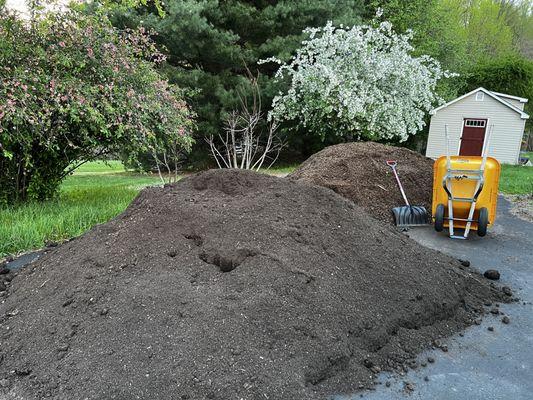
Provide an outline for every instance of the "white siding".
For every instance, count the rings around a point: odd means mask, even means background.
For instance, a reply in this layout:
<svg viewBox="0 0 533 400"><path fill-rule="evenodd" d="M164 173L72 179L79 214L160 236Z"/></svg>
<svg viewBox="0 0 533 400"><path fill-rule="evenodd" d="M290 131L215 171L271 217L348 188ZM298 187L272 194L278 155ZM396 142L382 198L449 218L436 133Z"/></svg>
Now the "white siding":
<svg viewBox="0 0 533 400"><path fill-rule="evenodd" d="M483 101L476 101L476 92L438 111L431 118L427 147L425 155L434 159L446 154L444 126L448 124L450 143L450 155L457 155L459 151L459 140L462 133L463 119L468 118L479 118L488 119L489 129L490 125L494 125L490 143L488 155L493 157L502 163L517 164L526 119L521 119L520 114L507 107L496 100L485 94Z"/></svg>

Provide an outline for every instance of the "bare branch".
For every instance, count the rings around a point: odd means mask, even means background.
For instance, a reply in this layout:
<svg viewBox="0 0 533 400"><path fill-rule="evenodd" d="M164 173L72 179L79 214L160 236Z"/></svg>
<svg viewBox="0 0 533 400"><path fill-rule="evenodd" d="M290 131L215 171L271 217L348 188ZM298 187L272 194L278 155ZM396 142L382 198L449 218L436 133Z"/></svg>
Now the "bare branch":
<svg viewBox="0 0 533 400"><path fill-rule="evenodd" d="M261 93L258 83L258 78L247 69L250 92L247 97L242 91L238 92L240 108L231 112L225 121L224 134L218 134L216 141L212 134L204 140L210 145L211 153L219 168L229 168L252 169L257 170L263 166L266 162L271 161L267 168L270 168L277 159L284 146L284 142L279 136L277 122L270 123L264 131L258 128L265 122L265 115L262 111Z"/></svg>

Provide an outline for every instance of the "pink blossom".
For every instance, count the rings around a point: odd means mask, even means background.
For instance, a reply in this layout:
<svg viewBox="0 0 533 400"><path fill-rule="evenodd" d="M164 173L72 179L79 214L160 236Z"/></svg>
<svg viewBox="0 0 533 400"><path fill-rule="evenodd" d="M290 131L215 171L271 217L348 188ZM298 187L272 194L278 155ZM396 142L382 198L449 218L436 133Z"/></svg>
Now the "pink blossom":
<svg viewBox="0 0 533 400"><path fill-rule="evenodd" d="M60 47L65 47L66 45L64 41L61 41L58 43Z"/></svg>

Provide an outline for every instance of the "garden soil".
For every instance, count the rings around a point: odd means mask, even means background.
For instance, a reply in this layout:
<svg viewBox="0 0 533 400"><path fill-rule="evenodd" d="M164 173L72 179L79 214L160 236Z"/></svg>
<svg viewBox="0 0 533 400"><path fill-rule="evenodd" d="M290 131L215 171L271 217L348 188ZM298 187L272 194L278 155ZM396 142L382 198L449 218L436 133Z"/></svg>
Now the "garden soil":
<svg viewBox="0 0 533 400"><path fill-rule="evenodd" d="M172 186L144 189L123 214L80 237L48 251L40 259L21 270L11 281L0 300L0 399L8 399L254 399L324 399L335 393L351 393L374 385L379 370L403 370L421 350L472 323L483 311L483 302L501 299L500 292L459 262L440 253L423 248L393 228L379 223L351 202L325 188L249 172L218 170L193 175Z"/></svg>
<svg viewBox="0 0 533 400"><path fill-rule="evenodd" d="M431 213L433 170L433 160L409 149L385 145L372 142L354 142L330 146L312 156L302 164L299 168L289 175L290 179L299 180L329 188L358 204L374 217L385 222L394 223L392 208L405 205L391 169L386 163L387 159L398 161L397 170L410 204L424 207Z"/></svg>

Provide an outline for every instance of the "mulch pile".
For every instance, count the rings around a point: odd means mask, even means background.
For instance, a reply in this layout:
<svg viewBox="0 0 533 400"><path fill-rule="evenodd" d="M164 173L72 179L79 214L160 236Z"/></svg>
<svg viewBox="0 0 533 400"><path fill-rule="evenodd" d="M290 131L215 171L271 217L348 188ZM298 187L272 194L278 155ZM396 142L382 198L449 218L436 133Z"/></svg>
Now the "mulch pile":
<svg viewBox="0 0 533 400"><path fill-rule="evenodd" d="M409 149L390 146L372 142L354 142L330 146L312 156L302 164L299 168L289 175L290 179L298 180L326 187L331 189L361 206L372 216L384 222L394 223L392 208L405 205L391 169L384 161L393 160L398 161L397 170L410 204L425 207L427 211L431 212L433 174L433 160Z"/></svg>
<svg viewBox="0 0 533 400"><path fill-rule="evenodd" d="M196 174L172 186L145 189L123 214L110 222L52 250L14 276L0 302L0 398L53 399L323 399L327 394L350 393L372 385L379 370L401 370L411 363L416 354L436 340L469 326L483 310L483 302L500 300L502 295L480 276L450 257L421 247L391 227L378 224L359 207L327 189L249 172L218 170Z"/></svg>

